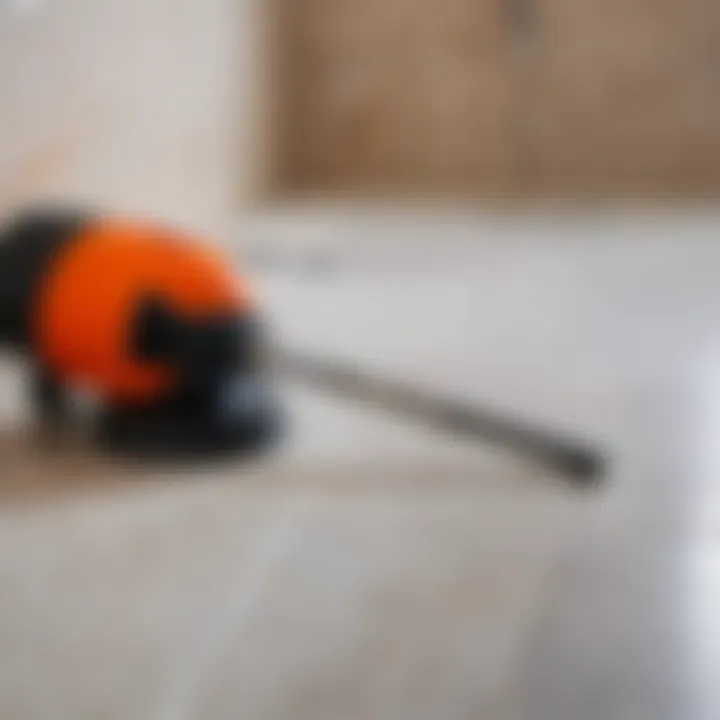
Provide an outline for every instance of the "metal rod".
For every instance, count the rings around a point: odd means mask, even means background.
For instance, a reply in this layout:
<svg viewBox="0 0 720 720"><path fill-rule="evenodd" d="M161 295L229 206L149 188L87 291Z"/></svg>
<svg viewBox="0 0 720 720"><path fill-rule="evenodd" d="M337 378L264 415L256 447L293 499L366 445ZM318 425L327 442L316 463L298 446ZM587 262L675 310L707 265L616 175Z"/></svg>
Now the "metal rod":
<svg viewBox="0 0 720 720"><path fill-rule="evenodd" d="M403 382L372 374L350 364L291 351L277 353L275 360L279 369L288 376L342 396L380 407L386 410L473 440L479 440L519 454L542 464L577 485L588 485L596 481L603 472L604 458L597 450L573 439L562 437L535 426L457 400L440 397Z"/></svg>

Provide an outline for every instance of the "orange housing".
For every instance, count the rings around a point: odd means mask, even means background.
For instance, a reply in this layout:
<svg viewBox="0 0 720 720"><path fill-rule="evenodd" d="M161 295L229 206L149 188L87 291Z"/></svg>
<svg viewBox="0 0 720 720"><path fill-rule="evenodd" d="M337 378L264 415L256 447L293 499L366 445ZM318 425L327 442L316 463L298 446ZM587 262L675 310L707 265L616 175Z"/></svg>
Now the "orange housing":
<svg viewBox="0 0 720 720"><path fill-rule="evenodd" d="M35 322L31 330L38 356L61 380L94 389L104 397L128 402L151 400L166 393L174 383L173 369L134 358L130 343L139 302L149 296L159 296L184 316L195 318L214 313L248 309L253 302L250 290L223 259L189 238L182 238L177 232L137 222L113 221L91 221L74 240L66 245L43 279L32 311Z"/></svg>

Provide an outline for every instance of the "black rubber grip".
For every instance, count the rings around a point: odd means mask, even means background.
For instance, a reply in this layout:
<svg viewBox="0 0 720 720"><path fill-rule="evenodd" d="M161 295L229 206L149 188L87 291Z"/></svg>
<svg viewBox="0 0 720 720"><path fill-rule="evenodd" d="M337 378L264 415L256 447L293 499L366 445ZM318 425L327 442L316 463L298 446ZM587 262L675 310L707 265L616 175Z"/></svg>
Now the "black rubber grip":
<svg viewBox="0 0 720 720"><path fill-rule="evenodd" d="M54 260L67 244L77 237L80 231L91 218L88 212L70 212L52 209L33 209L14 216L0 226L0 343L25 349L30 345L34 306L38 285Z"/></svg>

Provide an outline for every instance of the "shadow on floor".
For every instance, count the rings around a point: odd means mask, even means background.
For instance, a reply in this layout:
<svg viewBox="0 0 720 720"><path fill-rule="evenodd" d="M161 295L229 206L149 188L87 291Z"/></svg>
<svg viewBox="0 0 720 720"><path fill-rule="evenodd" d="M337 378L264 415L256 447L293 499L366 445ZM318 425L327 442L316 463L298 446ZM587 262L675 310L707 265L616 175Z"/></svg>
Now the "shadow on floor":
<svg viewBox="0 0 720 720"><path fill-rule="evenodd" d="M73 497L146 489L150 486L173 487L179 484L240 484L250 492L309 495L352 501L360 498L431 497L494 495L550 496L567 491L561 481L526 466L520 466L492 456L471 460L419 462L411 457L358 459L331 456L299 459L280 454L260 460L227 459L217 463L166 465L140 463L105 455L77 437L47 438L29 428L0 428L0 507L53 502Z"/></svg>

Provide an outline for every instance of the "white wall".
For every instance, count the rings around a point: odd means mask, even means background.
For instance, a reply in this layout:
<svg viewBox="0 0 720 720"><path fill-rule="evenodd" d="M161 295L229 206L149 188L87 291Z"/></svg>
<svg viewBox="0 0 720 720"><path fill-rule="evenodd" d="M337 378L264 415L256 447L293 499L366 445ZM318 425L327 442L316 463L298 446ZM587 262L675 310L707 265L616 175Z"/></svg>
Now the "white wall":
<svg viewBox="0 0 720 720"><path fill-rule="evenodd" d="M0 0L0 208L4 211L30 198L43 196L90 200L117 209L156 214L205 225L235 206L246 188L251 165L248 133L252 102L248 97L252 75L249 71L255 22L250 17L253 0Z"/></svg>

